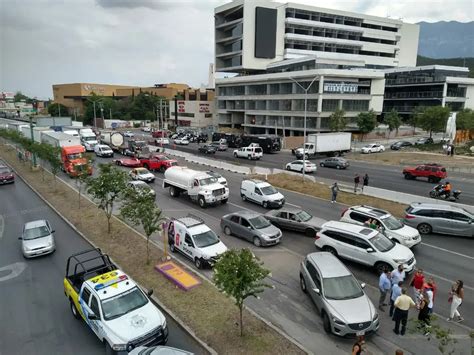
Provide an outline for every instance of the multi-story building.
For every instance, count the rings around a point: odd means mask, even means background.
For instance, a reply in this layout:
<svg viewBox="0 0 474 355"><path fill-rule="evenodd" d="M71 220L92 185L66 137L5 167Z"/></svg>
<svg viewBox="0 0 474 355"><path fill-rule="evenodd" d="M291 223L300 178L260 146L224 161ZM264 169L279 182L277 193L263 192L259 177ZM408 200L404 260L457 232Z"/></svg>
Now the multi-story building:
<svg viewBox="0 0 474 355"><path fill-rule="evenodd" d="M294 135L302 134L304 111L304 92L298 84L309 84L312 80L316 81L308 91L307 128L311 131L323 131L328 129L328 117L337 108L344 108L350 121L360 112L372 109L378 114L382 112L384 84L384 74L374 69L392 68L400 66L416 66L419 26L397 20L291 3L279 3L267 1L252 1L238 0L215 8L215 55L216 71L239 73L237 77L216 79L218 122L220 126L242 127L248 132L261 133L273 130L279 125Z"/></svg>
<svg viewBox="0 0 474 355"><path fill-rule="evenodd" d="M168 126L198 128L208 128L215 125L215 111L214 90L204 90L194 89L192 90L185 90L180 100L170 100L169 109L170 113Z"/></svg>
<svg viewBox="0 0 474 355"><path fill-rule="evenodd" d="M404 68L390 69L386 70L386 76L384 102L383 109L384 114L394 109L402 116L409 116L417 108L421 108L433 106L449 106L452 111L457 111L467 108L474 109L474 78L468 78L469 68L435 65L410 68Z"/></svg>

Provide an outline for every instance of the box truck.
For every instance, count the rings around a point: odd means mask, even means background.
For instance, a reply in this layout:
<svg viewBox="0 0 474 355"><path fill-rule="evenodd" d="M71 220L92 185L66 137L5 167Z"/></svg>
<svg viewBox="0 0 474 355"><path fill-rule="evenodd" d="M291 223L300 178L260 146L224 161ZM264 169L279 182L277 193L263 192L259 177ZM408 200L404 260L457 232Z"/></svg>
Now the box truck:
<svg viewBox="0 0 474 355"><path fill-rule="evenodd" d="M298 159L303 159L303 152L306 154L306 158L311 158L318 154L330 156L341 155L351 150L351 133L341 132L334 133L325 133L309 134L307 137L307 142L303 151L303 147L301 147L294 150L294 153Z"/></svg>

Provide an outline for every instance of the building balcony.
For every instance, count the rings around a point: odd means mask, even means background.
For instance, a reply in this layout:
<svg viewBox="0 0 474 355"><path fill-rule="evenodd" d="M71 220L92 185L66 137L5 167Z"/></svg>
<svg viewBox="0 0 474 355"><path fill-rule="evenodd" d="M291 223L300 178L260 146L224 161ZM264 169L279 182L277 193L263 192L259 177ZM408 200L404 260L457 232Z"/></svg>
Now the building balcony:
<svg viewBox="0 0 474 355"><path fill-rule="evenodd" d="M440 99L444 96L442 91L420 91L418 92L386 92L384 96L385 99L391 99L389 100L400 99L434 99L432 98Z"/></svg>

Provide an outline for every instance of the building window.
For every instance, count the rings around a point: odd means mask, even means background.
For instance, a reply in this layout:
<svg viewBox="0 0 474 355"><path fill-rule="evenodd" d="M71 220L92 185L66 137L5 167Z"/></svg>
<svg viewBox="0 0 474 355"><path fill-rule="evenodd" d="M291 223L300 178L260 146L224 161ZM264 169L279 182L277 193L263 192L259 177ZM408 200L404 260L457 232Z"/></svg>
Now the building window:
<svg viewBox="0 0 474 355"><path fill-rule="evenodd" d="M339 104L339 100L329 99L324 99L322 103L322 111L325 112L332 112L336 110L338 108Z"/></svg>
<svg viewBox="0 0 474 355"><path fill-rule="evenodd" d="M218 108L221 109L225 109L225 101L223 100L219 100L218 103Z"/></svg>
<svg viewBox="0 0 474 355"><path fill-rule="evenodd" d="M193 113L178 113L178 116L181 117L195 117L195 114Z"/></svg>
<svg viewBox="0 0 474 355"><path fill-rule="evenodd" d="M343 100L343 104L342 106L343 110L348 111L368 111L369 107L369 101L367 100Z"/></svg>
<svg viewBox="0 0 474 355"><path fill-rule="evenodd" d="M249 85L248 88L248 94L251 95L266 95L267 93L267 85L265 84L261 84L259 85Z"/></svg>
<svg viewBox="0 0 474 355"><path fill-rule="evenodd" d="M205 116L205 118L209 118L213 117L213 114L209 113L207 113L203 116Z"/></svg>

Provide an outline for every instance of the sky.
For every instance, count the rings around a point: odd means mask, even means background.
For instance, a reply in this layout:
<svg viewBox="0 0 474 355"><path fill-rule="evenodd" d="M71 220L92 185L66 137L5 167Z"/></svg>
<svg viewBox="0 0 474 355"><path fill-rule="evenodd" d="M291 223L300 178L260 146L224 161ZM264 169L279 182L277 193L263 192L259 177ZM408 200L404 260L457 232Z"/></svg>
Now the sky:
<svg viewBox="0 0 474 355"><path fill-rule="evenodd" d="M213 21L214 7L230 1L222 0L0 0L0 91L21 91L30 96L42 99L52 98L52 84L82 82L147 86L152 86L157 83L179 82L198 87L207 83L209 63L213 61L214 44ZM356 1L340 0L292 0L294 2L332 8L385 17L400 18L407 22L425 21L430 22L454 20L464 22L473 21L473 0L416 0L416 7L413 0L360 0Z"/></svg>

